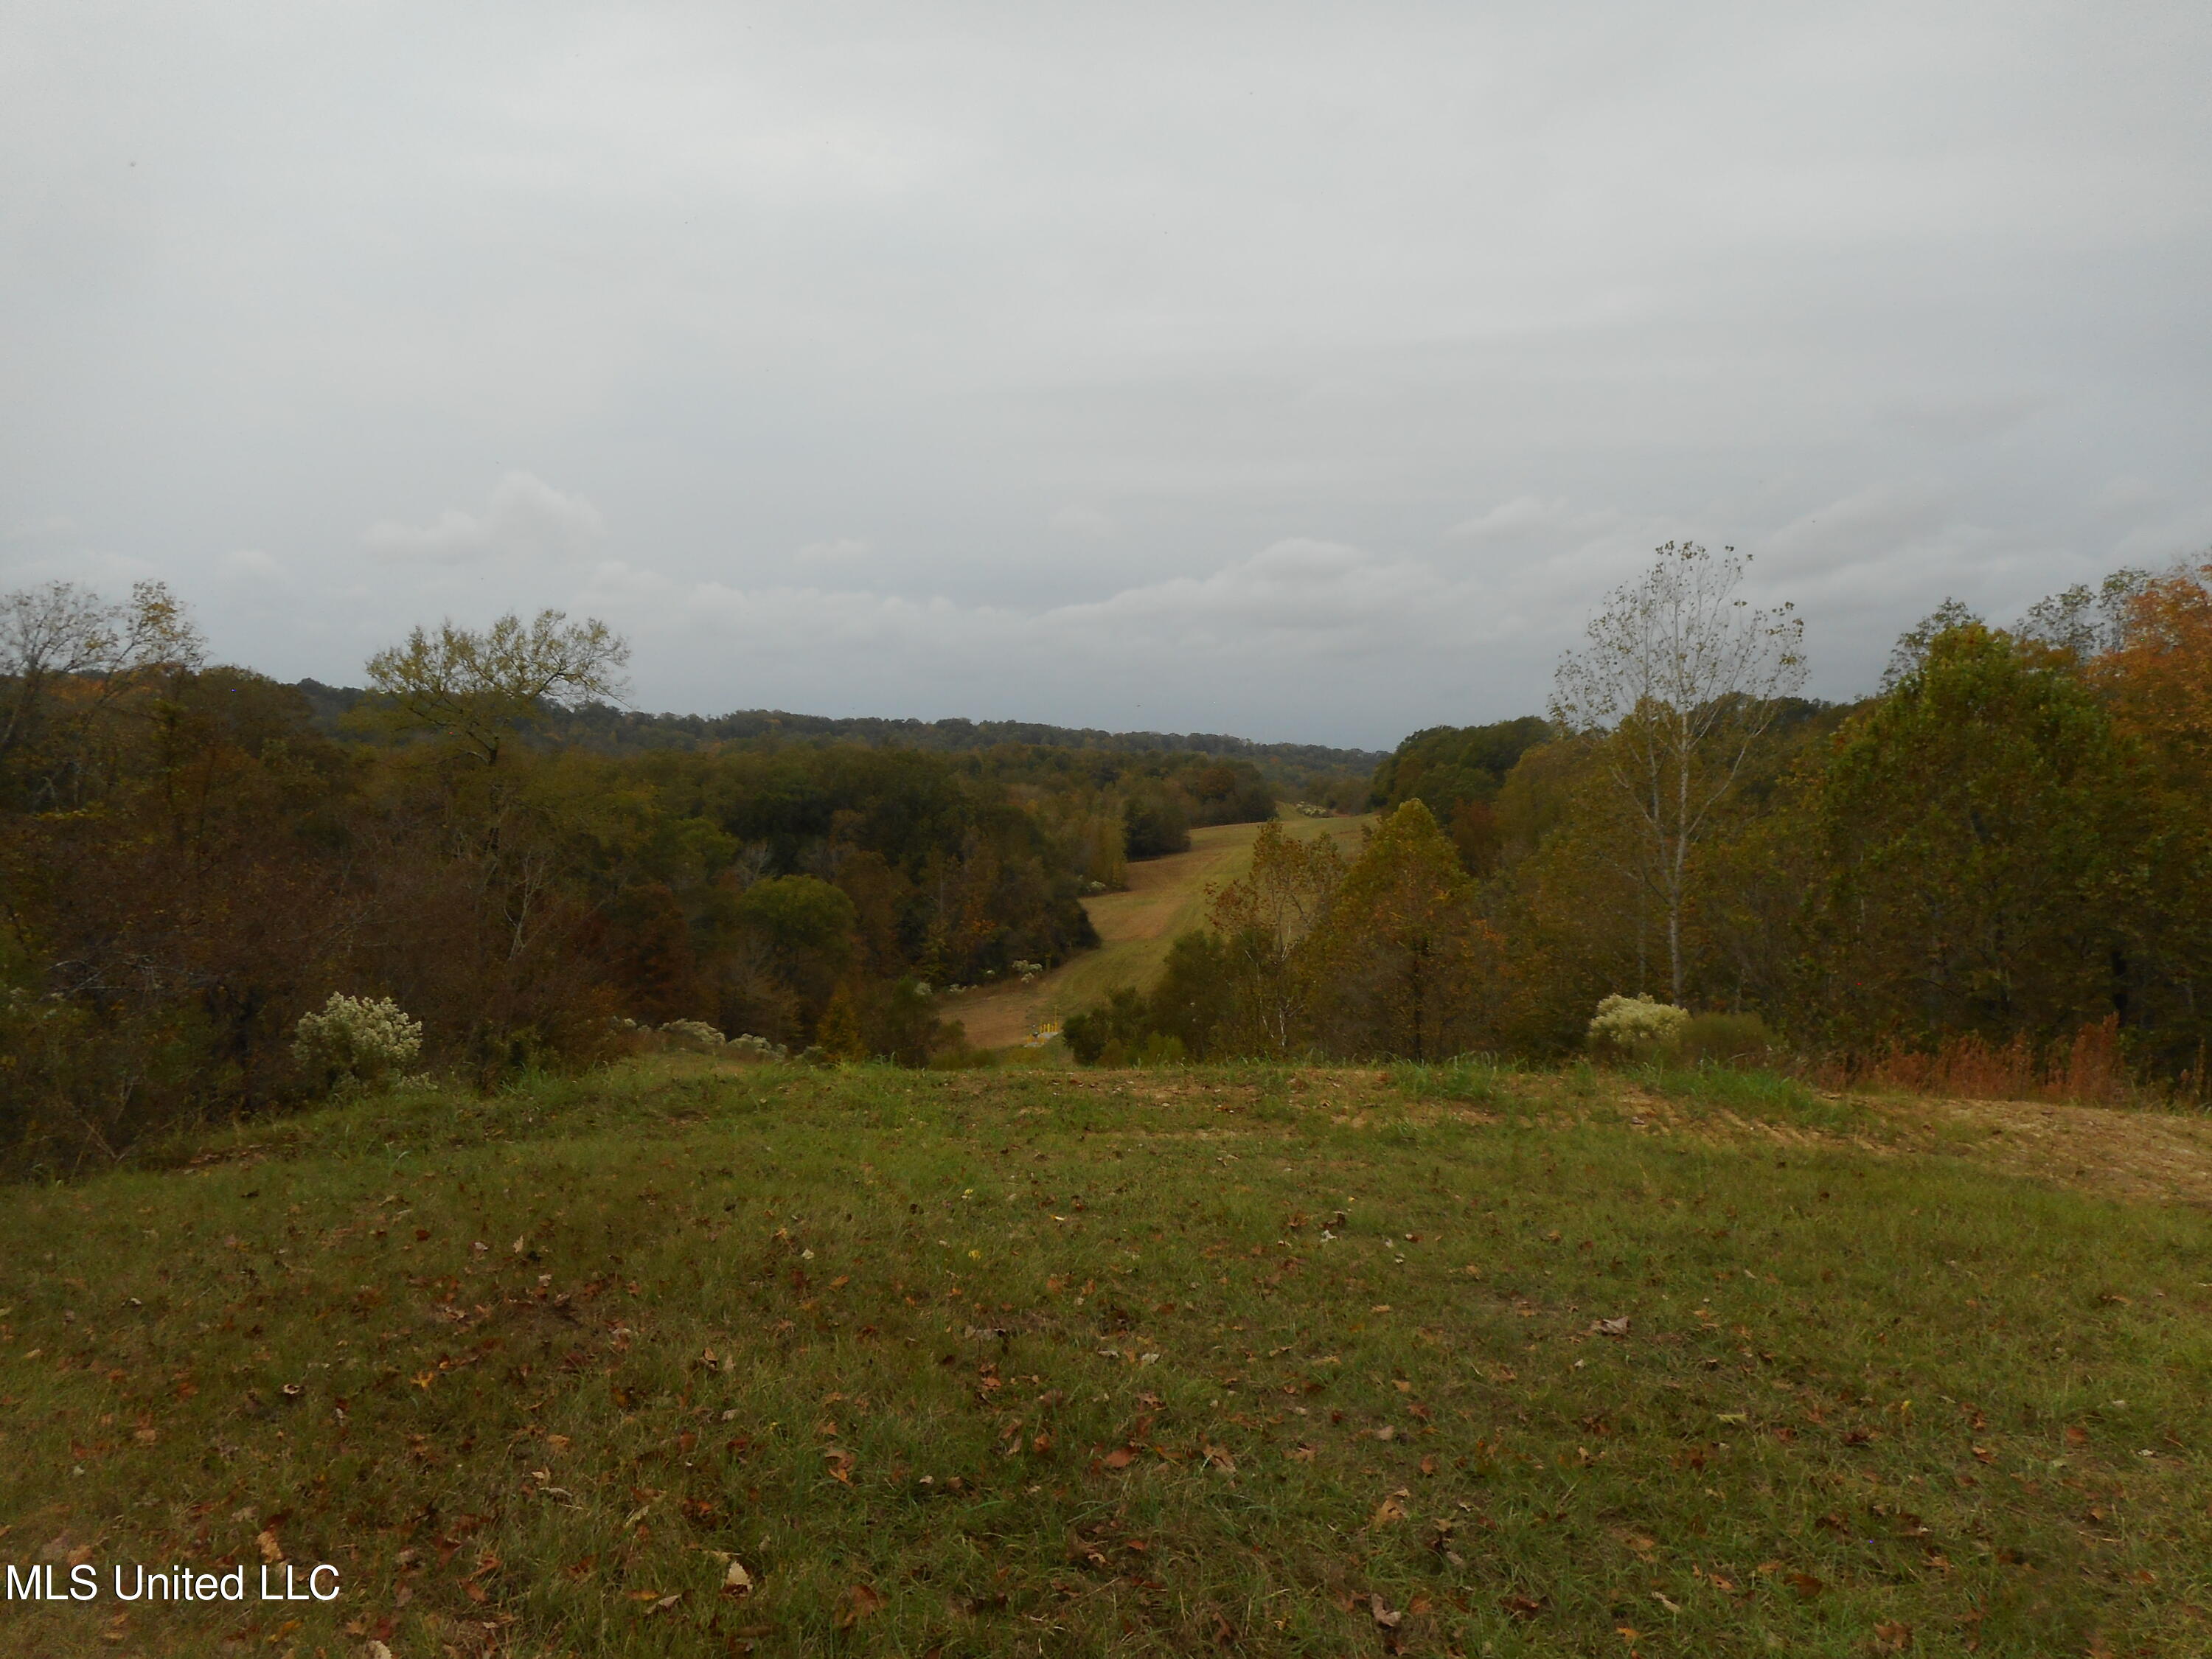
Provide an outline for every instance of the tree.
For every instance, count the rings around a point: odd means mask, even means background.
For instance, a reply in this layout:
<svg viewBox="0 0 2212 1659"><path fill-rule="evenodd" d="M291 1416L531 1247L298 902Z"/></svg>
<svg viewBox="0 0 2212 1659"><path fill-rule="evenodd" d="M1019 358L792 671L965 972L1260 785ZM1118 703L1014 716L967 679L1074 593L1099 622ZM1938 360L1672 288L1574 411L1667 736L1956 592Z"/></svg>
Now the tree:
<svg viewBox="0 0 2212 1659"><path fill-rule="evenodd" d="M2212 563L2149 579L2125 571L2106 580L2103 591L2109 599L2123 581L2117 616L2100 636L2108 649L2091 667L2091 679L2105 691L2126 727L2150 744L2175 779L2202 787L2212 771Z"/></svg>
<svg viewBox="0 0 2212 1659"><path fill-rule="evenodd" d="M1490 888L1486 908L1501 930L1514 971L1503 1029L1514 1044L1529 1053L1559 1053L1580 1047L1592 1009L1604 994L1648 988L1653 897L1638 876L1641 827L1604 766L1596 745L1563 740L1529 752L1501 789L1497 811L1504 858L1501 877Z"/></svg>
<svg viewBox="0 0 2212 1659"><path fill-rule="evenodd" d="M1337 1054L1396 1055L1425 1062L1462 1052L1486 1033L1497 988L1498 939L1474 908L1475 884L1462 866L1457 854L1423 803L1415 799L1385 818L1343 877L1302 954L1315 981L1316 1016L1325 1046Z"/></svg>
<svg viewBox="0 0 2212 1659"><path fill-rule="evenodd" d="M1275 820L1262 825L1255 838L1248 873L1213 895L1208 920L1221 940L1222 967L1234 983L1234 1032L1229 1040L1238 1052L1288 1057L1301 1042L1310 989L1296 958L1300 946L1323 917L1345 874L1345 866L1333 839L1325 834L1294 838Z"/></svg>
<svg viewBox="0 0 2212 1659"><path fill-rule="evenodd" d="M1735 592L1749 559L1726 548L1717 561L1696 544L1671 542L1657 549L1655 565L1642 579L1616 589L1588 628L1589 646L1564 656L1556 672L1551 712L1554 722L1571 732L1599 738L1607 772L1638 825L1637 876L1657 902L1666 927L1673 1002L1682 1003L1685 979L1682 922L1692 874L1692 854L1780 700L1803 684L1802 624L1787 604L1774 612L1751 609Z"/></svg>
<svg viewBox="0 0 2212 1659"><path fill-rule="evenodd" d="M1180 802L1163 788L1157 787L1127 797L1123 810L1124 841L1127 859L1139 860L1188 851L1191 845L1188 818Z"/></svg>
<svg viewBox="0 0 2212 1659"><path fill-rule="evenodd" d="M1916 670L1844 726L1820 780L1801 838L1819 845L1828 869L1805 1001L1856 1042L1968 1031L2001 1040L2020 1034L2053 1039L2126 1007L2132 982L2139 979L2127 921L2143 908L2146 786L2135 747L2117 736L2111 715L2058 651L1971 623L1936 635Z"/></svg>
<svg viewBox="0 0 2212 1659"><path fill-rule="evenodd" d="M1462 801L1492 802L1503 781L1525 752L1549 740L1553 735L1543 720L1529 716L1474 727L1437 726L1412 733L1376 769L1371 785L1371 799L1387 810L1394 810L1408 799L1421 799L1441 823L1449 822Z"/></svg>
<svg viewBox="0 0 2212 1659"><path fill-rule="evenodd" d="M1894 646L1879 687L1886 696L1923 666L1935 640L1962 628L1984 625L1984 619L1962 601L1948 596L1933 611L1900 635Z"/></svg>
<svg viewBox="0 0 2212 1659"><path fill-rule="evenodd" d="M2123 647L2127 641L2137 599L2155 584L2148 571L2125 567L2106 576L2094 591L2085 584L2076 584L2031 606L2014 632L2018 637L2068 652L2081 663Z"/></svg>
<svg viewBox="0 0 2212 1659"><path fill-rule="evenodd" d="M811 876L794 875L768 878L748 889L734 907L738 930L765 956L777 981L797 999L793 1011L799 1033L812 1030L845 979L858 946L856 911L851 899L836 886ZM850 1016L857 1022L860 1011L853 1009Z"/></svg>
<svg viewBox="0 0 2212 1659"><path fill-rule="evenodd" d="M386 700L380 718L395 730L430 731L448 737L488 766L497 763L504 739L548 707L573 708L586 701L616 699L626 688L618 673L629 659L629 643L596 618L569 624L564 612L545 609L527 624L510 612L480 634L443 622L434 635L417 626L404 646L380 650L366 665L371 687Z"/></svg>
<svg viewBox="0 0 2212 1659"><path fill-rule="evenodd" d="M191 669L202 660L202 641L198 631L164 583L146 580L134 585L128 602L112 604L75 583L58 581L0 596L0 764L15 792L46 808L76 803L84 781L87 740L114 711L119 699L150 674Z"/></svg>
<svg viewBox="0 0 2212 1659"><path fill-rule="evenodd" d="M2130 1003L2130 1020L2165 1029L2160 1042L2166 1063L2205 1073L2202 1045L2212 1033L2212 562L2137 582L2127 592L2114 623L2104 632L2108 649L2087 665L2087 679L2102 695L2119 732L2142 745L2151 764L2148 805L2159 826L2146 848L2144 861L2157 902L2145 913L2137 943L2142 969Z"/></svg>

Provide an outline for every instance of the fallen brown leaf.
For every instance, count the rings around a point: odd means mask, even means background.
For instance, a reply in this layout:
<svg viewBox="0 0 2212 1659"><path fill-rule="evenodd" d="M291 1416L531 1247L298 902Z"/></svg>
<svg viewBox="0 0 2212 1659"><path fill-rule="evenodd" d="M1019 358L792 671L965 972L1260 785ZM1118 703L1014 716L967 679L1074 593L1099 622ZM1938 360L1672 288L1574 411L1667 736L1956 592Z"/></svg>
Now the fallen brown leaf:
<svg viewBox="0 0 2212 1659"><path fill-rule="evenodd" d="M841 1628L850 1629L885 1606L887 1599L866 1584L855 1584L848 1589L842 1600L843 1604L837 1620Z"/></svg>
<svg viewBox="0 0 2212 1659"><path fill-rule="evenodd" d="M94 1547L88 1543L77 1543L64 1532L49 1541L41 1551L41 1558L44 1561L57 1563L74 1568L89 1562L94 1555Z"/></svg>

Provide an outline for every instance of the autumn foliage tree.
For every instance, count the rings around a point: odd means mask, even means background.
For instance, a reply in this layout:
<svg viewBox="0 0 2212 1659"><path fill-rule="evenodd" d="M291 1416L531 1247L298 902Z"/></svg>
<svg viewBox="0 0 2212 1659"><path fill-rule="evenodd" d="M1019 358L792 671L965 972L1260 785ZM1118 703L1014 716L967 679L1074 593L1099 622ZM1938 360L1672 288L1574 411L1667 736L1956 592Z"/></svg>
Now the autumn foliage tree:
<svg viewBox="0 0 2212 1659"><path fill-rule="evenodd" d="M802 1048L831 1030L848 1051L921 1063L946 1040L928 985L1004 973L1017 958L1055 963L1097 939L1077 899L1086 881L1051 821L950 757L838 746L611 757L547 742L532 710L610 684L620 643L598 625L546 617L472 635L449 628L380 655L387 691L370 699L399 742L369 745L322 728L301 690L201 660L197 633L163 589L143 587L119 606L63 585L0 599L0 1164L64 1170L125 1156L149 1133L179 1122L278 1108L321 1086L293 1052L297 1019L335 994L391 1000L423 1026L424 1065L491 1085L520 1067L582 1066L617 1050L617 1018L701 1021Z"/></svg>
<svg viewBox="0 0 2212 1659"><path fill-rule="evenodd" d="M0 596L0 789L4 803L43 811L86 805L118 781L127 749L166 682L199 665L204 650L201 637L165 584L147 580L134 585L128 602L111 603L77 584L58 581Z"/></svg>
<svg viewBox="0 0 2212 1659"><path fill-rule="evenodd" d="M2087 664L2088 680L2111 707L2117 731L2139 746L2144 763L2141 863L2148 890L2131 943L2137 967L2126 990L2130 1018L2154 1040L2169 1069L2190 1069L2203 1085L2212 1024L2212 563L2203 563L2135 584L2120 612L2112 648Z"/></svg>
<svg viewBox="0 0 2212 1659"><path fill-rule="evenodd" d="M1385 817L1348 869L1310 945L1321 1046L1334 1054L1393 1055L1421 1061L1447 1057L1479 1045L1498 998L1498 937L1475 909L1475 884L1459 862L1457 852L1423 803L1415 799Z"/></svg>
<svg viewBox="0 0 2212 1659"><path fill-rule="evenodd" d="M1310 1036L1313 978L1302 957L1316 930L1328 915L1345 877L1344 861L1333 840L1324 836L1292 837L1279 822L1270 822L1258 831L1247 873L1216 892L1210 907L1209 924L1221 945L1218 973L1227 982L1231 1024L1219 1041L1235 1052L1285 1057L1296 1053Z"/></svg>

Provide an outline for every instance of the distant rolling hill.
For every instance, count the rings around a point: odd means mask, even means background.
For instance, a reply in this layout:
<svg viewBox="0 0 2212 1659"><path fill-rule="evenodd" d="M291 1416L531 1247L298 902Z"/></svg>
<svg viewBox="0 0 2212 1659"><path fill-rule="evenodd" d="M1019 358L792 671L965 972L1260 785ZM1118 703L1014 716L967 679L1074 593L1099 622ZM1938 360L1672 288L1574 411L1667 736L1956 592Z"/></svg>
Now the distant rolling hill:
<svg viewBox="0 0 2212 1659"><path fill-rule="evenodd" d="M841 743L958 753L1015 744L1138 753L1195 753L1251 761L1273 781L1296 789L1323 779L1371 775L1389 752L1293 743L1264 743L1224 734L1104 731L1023 721L833 717L769 710L741 710L718 716L643 713L599 703L574 711L549 711L539 726L542 739L617 752L768 743ZM335 729L340 717L370 694L357 688L331 687L307 678L296 684L325 727Z"/></svg>

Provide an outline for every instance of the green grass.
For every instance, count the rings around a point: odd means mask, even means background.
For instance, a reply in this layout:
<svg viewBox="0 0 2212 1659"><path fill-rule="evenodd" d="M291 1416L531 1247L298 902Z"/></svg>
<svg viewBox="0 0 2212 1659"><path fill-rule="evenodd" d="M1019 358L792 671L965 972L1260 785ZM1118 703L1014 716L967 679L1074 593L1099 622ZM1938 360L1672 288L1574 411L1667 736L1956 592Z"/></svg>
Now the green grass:
<svg viewBox="0 0 2212 1659"><path fill-rule="evenodd" d="M1393 1068L1392 1081L1404 1092L1416 1100L1439 1100L1477 1104L1490 1103L1504 1097L1512 1074L1510 1070L1484 1056L1465 1056L1437 1065L1406 1065Z"/></svg>
<svg viewBox="0 0 2212 1659"><path fill-rule="evenodd" d="M371 1102L168 1149L172 1167L5 1194L0 1243L0 1558L91 1546L94 1562L260 1562L265 1547L343 1569L340 1602L262 1607L0 1605L0 1653L288 1653L676 1655L737 1653L1747 1654L2205 1652L2209 1624L2207 1221L2189 1209L2115 1204L2001 1176L1964 1160L1661 1134L1606 1119L1615 1083L1464 1066L1395 1073L1261 1067L1109 1073L738 1072L677 1056L482 1102L432 1093ZM1802 1125L1802 1102L1765 1083L1730 1085L1729 1113ZM721 1592L733 1559L754 1591Z"/></svg>
<svg viewBox="0 0 2212 1659"><path fill-rule="evenodd" d="M1748 1118L1841 1133L1866 1129L1875 1122L1874 1115L1861 1101L1820 1095L1796 1079L1771 1070L1708 1065L1688 1066L1654 1065L1632 1067L1626 1074L1644 1088L1697 1111L1716 1109Z"/></svg>

